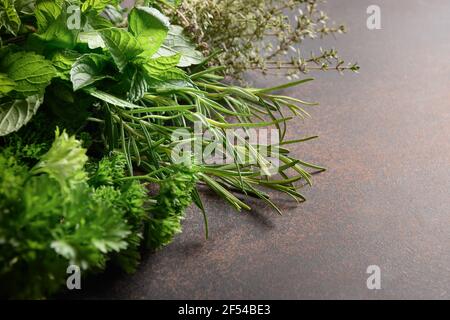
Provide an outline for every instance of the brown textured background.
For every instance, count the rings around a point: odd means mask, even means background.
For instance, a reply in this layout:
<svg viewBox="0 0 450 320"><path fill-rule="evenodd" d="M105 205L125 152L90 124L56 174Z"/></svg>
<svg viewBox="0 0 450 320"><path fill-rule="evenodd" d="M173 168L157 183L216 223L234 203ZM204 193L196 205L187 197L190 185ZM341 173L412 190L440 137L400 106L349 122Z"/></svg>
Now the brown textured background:
<svg viewBox="0 0 450 320"><path fill-rule="evenodd" d="M362 68L359 75L318 74L314 83L284 93L320 102L320 106L310 110L314 119L293 124L289 131L291 137L319 134L320 140L297 146L294 153L302 159L324 164L330 171L315 177L314 188L304 189L309 201L297 207L281 198L285 215L280 217L266 207L260 205L251 213L238 214L214 196L204 194L209 214L211 238L206 241L203 236L202 217L196 209L189 210L183 232L172 245L157 253L146 255L136 275L127 276L110 272L86 283L81 293L71 293L68 297L136 299L304 299L450 298L450 0L328 0L327 11L335 20L346 22L350 31L348 35L326 41L327 45L336 46L344 57L358 61ZM372 292L366 288L366 267L373 264L380 266L382 273L382 290ZM382 30L370 31L366 28L366 8L371 4L378 4L382 11ZM257 85L269 85L283 79L255 79Z"/></svg>

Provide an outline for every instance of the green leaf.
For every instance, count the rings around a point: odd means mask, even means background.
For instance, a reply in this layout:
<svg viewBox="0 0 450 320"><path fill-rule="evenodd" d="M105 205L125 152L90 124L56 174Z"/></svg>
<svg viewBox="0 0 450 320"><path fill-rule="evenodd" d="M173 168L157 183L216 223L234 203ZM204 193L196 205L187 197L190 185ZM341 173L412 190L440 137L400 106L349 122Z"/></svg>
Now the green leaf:
<svg viewBox="0 0 450 320"><path fill-rule="evenodd" d="M57 18L61 15L62 11L62 1L46 0L41 0L36 3L35 8L35 14L37 22L38 30L40 32L46 30L50 25L52 23L57 20Z"/></svg>
<svg viewBox="0 0 450 320"><path fill-rule="evenodd" d="M112 29L101 30L100 34L114 61L120 71L122 72L127 64L138 56L143 50L134 36L129 33L125 30L117 28L110 28Z"/></svg>
<svg viewBox="0 0 450 320"><path fill-rule="evenodd" d="M127 242L122 240L122 241L116 239L112 240L102 240L94 239L93 238L92 243L98 250L105 254L112 251L118 252L127 248L128 246ZM124 239L130 232L126 230L119 230L115 236L119 239Z"/></svg>
<svg viewBox="0 0 450 320"><path fill-rule="evenodd" d="M102 91L94 89L87 89L86 91L92 96L101 100L107 103L124 108L129 109L141 109L142 107L143 106L136 105L127 101Z"/></svg>
<svg viewBox="0 0 450 320"><path fill-rule="evenodd" d="M125 21L125 10L118 6L107 5L103 13L108 19L109 20L115 24L119 24Z"/></svg>
<svg viewBox="0 0 450 320"><path fill-rule="evenodd" d="M83 13L84 12L91 10L95 11L98 13L103 11L107 5L116 5L121 1L113 0L85 0L83 4L81 9Z"/></svg>
<svg viewBox="0 0 450 320"><path fill-rule="evenodd" d="M19 16L14 5L14 0L4 0L0 2L0 27L3 26L10 32L14 35L16 35L19 31L21 25L21 21Z"/></svg>
<svg viewBox="0 0 450 320"><path fill-rule="evenodd" d="M28 52L17 52L7 56L0 64L0 70L7 74L9 78L16 82L16 86L14 90L27 95L31 95L42 92L50 82L52 78L56 76L56 72L50 61L39 55Z"/></svg>
<svg viewBox="0 0 450 320"><path fill-rule="evenodd" d="M153 6L154 5L163 4L166 6L170 7L171 9L175 9L180 6L183 1L184 0L150 0L143 3L148 3Z"/></svg>
<svg viewBox="0 0 450 320"><path fill-rule="evenodd" d="M45 29L39 30L39 32L32 35L30 40L37 39L42 42L44 47L48 47L49 46L66 49L71 49L75 47L78 34L79 30L69 30L67 23L67 14L63 12L53 21L49 21L49 22Z"/></svg>
<svg viewBox="0 0 450 320"><path fill-rule="evenodd" d="M115 27L115 26L112 21L105 17L101 15L97 15L89 14L87 17L87 25L85 29L85 31L96 30L106 29Z"/></svg>
<svg viewBox="0 0 450 320"><path fill-rule="evenodd" d="M131 84L130 89L128 93L128 97L130 101L137 101L141 99L145 94L147 92L148 86L145 75L145 73L142 69L138 68L135 68L131 80Z"/></svg>
<svg viewBox="0 0 450 320"><path fill-rule="evenodd" d="M36 0L16 0L15 3L14 2L17 11L23 13L23 14L32 15L34 11L35 5Z"/></svg>
<svg viewBox="0 0 450 320"><path fill-rule="evenodd" d="M106 46L99 32L95 31L88 31L84 32L80 32L78 38L78 42L88 44L89 49L104 48Z"/></svg>
<svg viewBox="0 0 450 320"><path fill-rule="evenodd" d="M5 94L6 94L14 89L16 85L16 83L5 74L0 73L0 97Z"/></svg>
<svg viewBox="0 0 450 320"><path fill-rule="evenodd" d="M72 68L73 65L80 56L79 52L69 50L65 50L63 51L58 51L53 55L52 59L52 63L56 70L59 77L64 80L70 80L70 72Z"/></svg>
<svg viewBox="0 0 450 320"><path fill-rule="evenodd" d="M58 254L67 259L70 261L74 260L76 257L76 249L73 247L68 243L62 240L56 240L52 242L51 243L50 247Z"/></svg>
<svg viewBox="0 0 450 320"><path fill-rule="evenodd" d="M134 7L130 13L129 18L129 30L137 39L142 47L145 51L145 55L149 57L156 53L166 38L169 30L170 23L168 18L155 8L147 7Z"/></svg>
<svg viewBox="0 0 450 320"><path fill-rule="evenodd" d="M106 75L102 74L102 71L108 61L108 57L98 54L86 54L77 59L72 68L70 74L71 81L73 85L73 90L76 91L106 77Z"/></svg>
<svg viewBox="0 0 450 320"><path fill-rule="evenodd" d="M173 25L169 27L170 29L166 39L154 57L167 56L173 55L177 53L181 54L180 60L178 64L179 67L187 67L193 65L200 64L204 60L204 56L200 51L196 50L195 46L183 33L183 28L179 26Z"/></svg>
<svg viewBox="0 0 450 320"><path fill-rule="evenodd" d="M177 7L181 5L182 1L183 0L163 0L161 1L166 2L170 4L175 7Z"/></svg>
<svg viewBox="0 0 450 320"><path fill-rule="evenodd" d="M152 87L169 86L175 82L177 82L177 86L181 86L185 87L189 79L184 71L176 67L179 62L180 56L179 54L171 56L163 57L152 59L148 59L142 66L143 70L145 70L145 74L147 79L147 83Z"/></svg>
<svg viewBox="0 0 450 320"><path fill-rule="evenodd" d="M36 112L43 101L43 97L39 95L30 96L23 100L12 100L7 102L0 105L0 136L4 136L8 134L16 131L29 122Z"/></svg>
<svg viewBox="0 0 450 320"><path fill-rule="evenodd" d="M82 148L82 142L76 139L75 136L69 136L64 130L61 134L58 127L55 134L55 139L51 147L47 153L41 157L40 161L35 165L31 172L34 174L45 173L49 174L53 178L57 180L63 187L68 187L68 183L76 183L85 180L86 174L84 170L84 167L89 158L86 155L86 149Z"/></svg>
<svg viewBox="0 0 450 320"><path fill-rule="evenodd" d="M159 76L172 69L176 67L179 62L180 58L180 54L174 54L176 55L155 58L149 59L145 61L142 66L147 71L148 75L153 76Z"/></svg>

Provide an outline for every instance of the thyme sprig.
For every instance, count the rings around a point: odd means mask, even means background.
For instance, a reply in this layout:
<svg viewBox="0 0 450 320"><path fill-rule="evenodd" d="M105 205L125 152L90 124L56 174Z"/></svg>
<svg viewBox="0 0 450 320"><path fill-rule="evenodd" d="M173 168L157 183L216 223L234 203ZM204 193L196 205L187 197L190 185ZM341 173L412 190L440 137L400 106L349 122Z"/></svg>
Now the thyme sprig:
<svg viewBox="0 0 450 320"><path fill-rule="evenodd" d="M333 48L309 52L301 50L306 41L339 35L346 32L346 26L334 24L322 9L323 0L285 0L281 1L267 0L186 0L181 2L180 7L163 0L156 0L168 13L175 16L176 22L184 27L195 42L199 44L207 55L218 48L223 51L213 59L216 64L226 66L226 74L242 80L242 75L244 71L258 70L266 74L284 75L290 78L298 78L300 74L305 74L315 70L358 71L360 67L355 63L346 63Z"/></svg>

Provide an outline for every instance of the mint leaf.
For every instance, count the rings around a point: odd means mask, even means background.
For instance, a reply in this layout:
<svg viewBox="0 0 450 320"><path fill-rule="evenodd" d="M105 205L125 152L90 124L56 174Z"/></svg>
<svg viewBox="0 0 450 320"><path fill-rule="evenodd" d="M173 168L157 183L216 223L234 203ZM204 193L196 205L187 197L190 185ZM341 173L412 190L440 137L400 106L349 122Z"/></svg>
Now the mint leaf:
<svg viewBox="0 0 450 320"><path fill-rule="evenodd" d="M70 76L73 86L73 90L76 91L89 85L97 81L105 78L107 76L100 74L108 61L108 57L98 54L86 54L77 59L70 72Z"/></svg>
<svg viewBox="0 0 450 320"><path fill-rule="evenodd" d="M83 4L81 9L83 13L84 12L91 10L95 11L98 13L103 11L107 5L117 5L120 1L114 0L116 1L108 0L85 0Z"/></svg>
<svg viewBox="0 0 450 320"><path fill-rule="evenodd" d="M177 53L182 54L178 66L181 67L187 67L193 65L199 64L204 60L204 56L200 51L196 50L195 46L183 33L183 28L175 25L171 25L169 32L166 39L154 57L167 56L173 55Z"/></svg>
<svg viewBox="0 0 450 320"><path fill-rule="evenodd" d="M137 39L144 50L146 55L150 57L155 53L156 53L164 41L168 33L170 24L169 19L156 9L149 7L136 7L130 12L129 19L129 30Z"/></svg>
<svg viewBox="0 0 450 320"><path fill-rule="evenodd" d="M43 21L42 23L49 23L44 29L38 31L38 33L32 35L30 40L37 39L45 43L43 45L44 47L51 46L59 48L70 49L75 47L77 37L79 30L69 30L67 23L67 13L63 12L56 18L58 19L52 21L50 18L45 22Z"/></svg>
<svg viewBox="0 0 450 320"><path fill-rule="evenodd" d="M0 73L0 97L5 94L13 90L16 85L16 83L5 74Z"/></svg>
<svg viewBox="0 0 450 320"><path fill-rule="evenodd" d="M64 80L70 80L70 72L72 68L73 65L80 56L80 55L77 51L65 50L63 51L58 51L53 55L52 59L52 63L55 68L57 72L58 77L59 77Z"/></svg>
<svg viewBox="0 0 450 320"><path fill-rule="evenodd" d="M108 19L109 20L115 24L120 24L124 22L125 18L125 11L127 10L120 8L122 7L118 6L107 5L104 10L103 15L107 17Z"/></svg>
<svg viewBox="0 0 450 320"><path fill-rule="evenodd" d="M21 21L14 5L15 0L4 0L0 2L0 27L4 27L15 36L18 33L21 25Z"/></svg>
<svg viewBox="0 0 450 320"><path fill-rule="evenodd" d="M9 78L16 82L15 91L20 92L26 95L31 95L42 92L50 82L52 78L56 76L56 72L50 61L39 55L28 52L18 52L7 55L5 59L0 64L0 70L8 75Z"/></svg>
<svg viewBox="0 0 450 320"><path fill-rule="evenodd" d="M136 39L136 38L125 30L117 28L108 29L99 31L101 36L113 59L119 70L122 72L127 64L132 60L136 58L143 50Z"/></svg>
<svg viewBox="0 0 450 320"><path fill-rule="evenodd" d="M43 101L43 97L40 95L34 95L30 96L23 100L13 100L0 104L0 136L4 136L16 131L29 122L36 112Z"/></svg>
<svg viewBox="0 0 450 320"><path fill-rule="evenodd" d="M182 0L165 0L173 6L176 7L180 6L182 2Z"/></svg>
<svg viewBox="0 0 450 320"><path fill-rule="evenodd" d="M111 28L115 27L111 20L101 15L88 14L87 17L87 24L85 28L85 31L98 30Z"/></svg>
<svg viewBox="0 0 450 320"><path fill-rule="evenodd" d="M184 71L176 67L180 60L180 55L176 54L171 56L149 59L141 66L145 71L147 76L153 80L161 81L182 80L186 80L188 79Z"/></svg>
<svg viewBox="0 0 450 320"><path fill-rule="evenodd" d="M153 58L146 60L143 64L144 69L148 72L149 75L159 75L175 67L176 67L179 62L180 58L180 54L174 54L176 55L154 58Z"/></svg>
<svg viewBox="0 0 450 320"><path fill-rule="evenodd" d="M36 0L15 0L15 7L17 11L18 12L29 15L33 14Z"/></svg>
<svg viewBox="0 0 450 320"><path fill-rule="evenodd" d="M105 44L99 32L95 31L87 31L85 32L80 32L78 38L79 43L84 43L88 44L89 49L105 48Z"/></svg>
<svg viewBox="0 0 450 320"><path fill-rule="evenodd" d="M39 32L43 31L48 28L50 24L57 20L57 18L61 15L62 11L62 1L46 0L41 0L36 3L35 8L35 14L37 22L38 30Z"/></svg>
<svg viewBox="0 0 450 320"><path fill-rule="evenodd" d="M190 81L186 74L183 70L176 67L178 64L180 59L180 55L179 54L171 56L149 59L141 66L145 72L148 87L156 88L169 87L184 87L191 86Z"/></svg>
<svg viewBox="0 0 450 320"><path fill-rule="evenodd" d="M139 100L144 96L147 91L148 87L147 81L145 76L145 72L139 68L136 68L131 79L131 84L130 89L128 93L128 98L129 100L134 102Z"/></svg>

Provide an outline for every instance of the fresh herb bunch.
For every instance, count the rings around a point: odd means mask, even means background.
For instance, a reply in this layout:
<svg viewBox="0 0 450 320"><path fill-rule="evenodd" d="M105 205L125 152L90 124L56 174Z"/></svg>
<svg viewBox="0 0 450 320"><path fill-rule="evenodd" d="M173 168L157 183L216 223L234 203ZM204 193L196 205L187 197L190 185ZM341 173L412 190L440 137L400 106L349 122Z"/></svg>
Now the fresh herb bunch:
<svg viewBox="0 0 450 320"><path fill-rule="evenodd" d="M308 114L300 106L306 102L290 97L275 95L270 92L310 81L308 79L269 89L242 88L221 83L222 77L216 73L224 67L206 67L208 59L201 59L198 51L187 40L176 26L171 26L168 19L153 7L134 7L129 14L127 28L99 14L104 9L121 11L116 7L107 4L111 1L36 1L33 14L15 9L18 27L12 32L13 25L3 27L0 72L3 79L0 134L5 135L17 130L28 122L40 107L67 122L80 124L80 128L94 127L96 139L102 138L105 153L120 149L126 157L129 174L133 175L136 168L149 174L135 178L160 184L173 169L171 155L174 145L171 134L181 127L192 130L194 122L201 122L223 145L227 144L225 130L238 127L246 129L274 126L279 129L283 145L297 141L284 141L287 121L292 118L284 116L284 109L302 117ZM233 145L233 153L253 154L258 160L256 166L237 163L220 165L193 164L198 172L199 182L208 185L227 200L237 209L251 209L227 189L259 197L274 206L267 194L257 188L262 185L288 194L300 201L304 200L292 182L303 179L310 183L310 174L303 168L324 169L290 157L288 149L278 147L283 165L280 172L285 178L272 180L264 175L267 162L258 152L258 148L246 142L241 151ZM68 7L76 2L81 6L79 29L70 29ZM290 178L283 172L292 168L298 174ZM208 144L204 138L201 145Z"/></svg>
<svg viewBox="0 0 450 320"><path fill-rule="evenodd" d="M65 283L67 277L66 270L69 264L78 265L83 271L94 272L104 269L106 261L112 258L127 271L131 271L140 257L134 240L142 237L145 207L147 196L143 185L135 182L119 183L107 183L121 177L125 169L125 162L118 160L121 156L105 157L90 175L84 168L88 159L80 142L66 133L57 132L56 137L49 150L31 160L28 150L41 150L41 146L32 144L21 150L17 146L17 140L1 150L0 157L0 296L11 298L43 298L55 292ZM114 170L108 169L115 163Z"/></svg>
<svg viewBox="0 0 450 320"><path fill-rule="evenodd" d="M1 283L12 296L36 297L54 292L61 283L63 267L68 262L78 263L87 270L103 269L107 260L114 260L128 272L134 270L139 257L138 247L141 242L156 248L169 243L180 230L185 208L193 201L203 212L207 234L206 214L197 187L207 185L238 210L251 210L238 194L260 198L280 212L267 190L274 190L288 195L300 202L305 199L299 192L297 182L311 183L311 172L325 169L292 157L286 147L290 144L307 141L315 137L286 140L287 123L294 117L307 117L304 101L271 92L306 83L312 79L301 80L272 88L245 88L224 83L223 73L227 66L210 66L211 57L204 57L188 39L180 26L172 25L167 17L150 5L132 7L125 20L118 1L90 0L22 0L0 0L0 139L1 154L0 245L5 246L1 258ZM213 142L230 148L234 161L226 164L209 164L198 161L193 152L184 164L175 163L171 156L179 143L199 143L202 152ZM237 146L227 140L227 129L244 129L277 128L281 141L276 144L263 145L244 140ZM23 273L26 277L48 277L31 280L39 287L14 292L14 279ZM279 176L268 176L269 159L259 149L268 149L280 158ZM148 197L144 188L145 183L158 184L160 192L152 199ZM194 129L199 122L210 133L213 137L200 136ZM173 136L181 128L188 132L182 141L174 141ZM57 134L55 141L49 135L57 125L68 133ZM239 155L255 158L256 163L240 163ZM34 267L43 272L29 274ZM59 260L60 264L48 265Z"/></svg>
<svg viewBox="0 0 450 320"><path fill-rule="evenodd" d="M177 1L155 0L168 14L174 15L176 23L180 24L194 41L199 44L206 54L221 50L214 60L216 64L226 66L226 74L242 80L242 72L256 70L261 71L265 74L285 75L289 78L296 78L300 75L315 70L335 70L342 72L346 70L357 71L359 68L357 64L345 63L334 48L326 49L321 48L316 52L310 52L302 51L302 45L305 41L345 33L346 29L344 25L335 25L321 8L323 0L219 0L191 0Z"/></svg>

